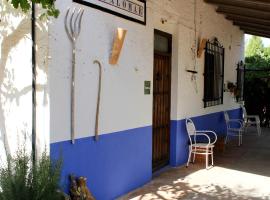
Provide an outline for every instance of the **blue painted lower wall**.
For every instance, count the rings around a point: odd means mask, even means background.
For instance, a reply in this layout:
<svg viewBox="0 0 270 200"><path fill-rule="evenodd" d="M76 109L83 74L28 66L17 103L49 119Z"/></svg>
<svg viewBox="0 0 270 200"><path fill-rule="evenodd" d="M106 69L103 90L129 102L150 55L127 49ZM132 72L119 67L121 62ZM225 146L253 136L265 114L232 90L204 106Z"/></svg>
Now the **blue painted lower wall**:
<svg viewBox="0 0 270 200"><path fill-rule="evenodd" d="M110 134L102 135L97 143L93 137L85 138L76 140L75 144L73 145L68 141L60 142L51 144L51 158L54 159L62 157L63 161L62 178L62 184L65 191L68 192L69 180L69 174L73 173L77 176L83 176L87 177L87 182L90 189L97 200L108 200L113 199L134 189L150 181L152 177L152 126L139 128Z"/></svg>
<svg viewBox="0 0 270 200"><path fill-rule="evenodd" d="M73 146L69 141L65 141L51 144L51 155L52 159L62 157L63 161L62 178L63 189L68 192L69 181L68 177L72 172L77 176L83 176L87 177L88 186L97 200L110 200L120 196L134 189L143 185L151 180L152 176L152 126L138 128L100 136L100 140L96 142L93 137L78 139ZM188 138L185 126L185 120L172 120L171 124L170 166L176 166L185 165L188 155ZM213 130L220 134L225 134L225 124L223 112L218 112L211 114L205 115L192 118L195 124L197 129L204 129ZM230 118L240 118L241 114L241 109L236 109L229 111Z"/></svg>
<svg viewBox="0 0 270 200"><path fill-rule="evenodd" d="M188 135L186 130L185 119L181 120L172 120L171 123L171 135L170 140L171 144L170 149L170 165L173 166L178 166L183 165L187 162L188 156ZM200 116L192 118L197 130L213 130L219 135L225 135L226 131L226 128L224 116L223 112L216 112L218 113L214 113ZM241 109L239 108L240 109L229 110L228 113L231 119L232 118L237 119L241 119L242 113Z"/></svg>

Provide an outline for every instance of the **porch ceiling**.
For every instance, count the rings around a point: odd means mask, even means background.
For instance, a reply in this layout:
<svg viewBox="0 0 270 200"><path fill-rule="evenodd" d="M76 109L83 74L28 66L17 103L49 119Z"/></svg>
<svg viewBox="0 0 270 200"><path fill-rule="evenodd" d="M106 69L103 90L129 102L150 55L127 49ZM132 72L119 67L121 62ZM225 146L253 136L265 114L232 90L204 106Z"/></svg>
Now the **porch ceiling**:
<svg viewBox="0 0 270 200"><path fill-rule="evenodd" d="M217 5L216 13L217 12L225 15L226 19L231 20L233 24L237 26L246 33L259 36L270 38L270 0L204 0L205 2Z"/></svg>

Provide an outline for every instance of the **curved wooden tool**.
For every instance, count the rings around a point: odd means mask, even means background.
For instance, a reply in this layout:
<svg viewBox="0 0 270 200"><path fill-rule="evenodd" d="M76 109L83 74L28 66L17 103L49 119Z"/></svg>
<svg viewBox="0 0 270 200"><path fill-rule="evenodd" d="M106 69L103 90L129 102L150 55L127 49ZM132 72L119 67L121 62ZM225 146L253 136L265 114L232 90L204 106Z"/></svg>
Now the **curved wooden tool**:
<svg viewBox="0 0 270 200"><path fill-rule="evenodd" d="M97 141L99 138L99 133L98 129L99 124L99 120L100 104L101 88L102 81L101 83L102 77L102 67L101 63L97 60L93 60L95 61L93 63L98 65L99 69L99 78L98 89L97 104L96 111L95 132L95 140Z"/></svg>

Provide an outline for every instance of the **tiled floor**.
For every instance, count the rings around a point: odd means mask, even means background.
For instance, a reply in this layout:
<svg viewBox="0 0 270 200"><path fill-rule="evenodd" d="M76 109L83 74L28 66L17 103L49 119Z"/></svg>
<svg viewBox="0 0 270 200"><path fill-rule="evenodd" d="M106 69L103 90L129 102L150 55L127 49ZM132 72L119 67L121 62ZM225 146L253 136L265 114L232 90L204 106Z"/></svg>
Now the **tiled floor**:
<svg viewBox="0 0 270 200"><path fill-rule="evenodd" d="M126 200L130 199L135 200L155 200L159 199L164 200L188 199L205 200L212 200L225 199L227 200L270 199L270 129L264 129L262 135L259 137L251 130L243 136L243 144L241 147L237 147L237 141L231 141L226 147L225 152L219 155L215 155L215 166L208 170L204 169L204 163L199 163L191 164L189 168L181 167L171 169L154 178L150 183L139 189L128 194L119 200Z"/></svg>

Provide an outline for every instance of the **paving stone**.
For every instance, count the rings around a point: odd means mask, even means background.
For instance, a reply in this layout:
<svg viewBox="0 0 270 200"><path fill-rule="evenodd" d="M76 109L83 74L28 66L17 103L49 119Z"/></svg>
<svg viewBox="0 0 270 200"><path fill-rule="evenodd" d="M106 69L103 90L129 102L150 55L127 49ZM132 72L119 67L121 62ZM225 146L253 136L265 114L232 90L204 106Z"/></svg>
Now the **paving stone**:
<svg viewBox="0 0 270 200"><path fill-rule="evenodd" d="M151 182L140 188L118 199L121 200L173 200L182 199L186 200L190 199L205 200L258 200L262 199L265 200L270 199L270 191L269 187L270 183L270 129L263 129L262 135L260 137L253 133L247 132L243 138L243 145L239 148L236 142L232 141L227 145L225 151L217 153L214 158L215 166L207 170L205 168L204 162L195 162L195 164L191 164L188 168L184 167L172 168L161 174L153 178Z"/></svg>

